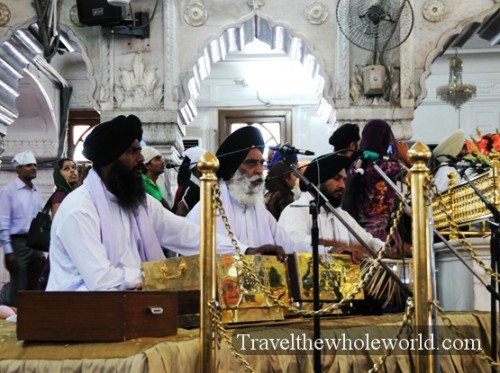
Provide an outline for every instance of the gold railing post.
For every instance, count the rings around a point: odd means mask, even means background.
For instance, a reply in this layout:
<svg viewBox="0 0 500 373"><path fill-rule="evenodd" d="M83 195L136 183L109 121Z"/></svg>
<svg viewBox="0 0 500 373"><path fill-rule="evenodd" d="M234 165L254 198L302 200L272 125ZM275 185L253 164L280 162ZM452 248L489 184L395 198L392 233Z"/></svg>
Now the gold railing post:
<svg viewBox="0 0 500 373"><path fill-rule="evenodd" d="M490 153L491 163L491 167L489 175L491 179L491 184L493 187L493 194L492 199L498 209L500 206L500 179L499 181L500 173L500 152L494 151Z"/></svg>
<svg viewBox="0 0 500 373"><path fill-rule="evenodd" d="M430 197L426 186L428 182L429 170L426 165L431 155L428 147L420 142L416 142L408 152L412 165L411 174L412 229L414 272L414 325L415 338L427 341L432 339L432 331L433 324L430 301L432 297L431 258L431 252L429 218L429 201ZM415 360L416 373L431 373L435 372L433 351L416 351Z"/></svg>
<svg viewBox="0 0 500 373"><path fill-rule="evenodd" d="M202 173L200 180L200 249L200 331L199 354L199 373L214 373L216 370L216 355L214 331L209 306L209 302L216 300L216 278L215 219L215 206L212 201L213 195L213 185L218 181L215 173L219 166L219 162L215 156L208 151L200 160L197 165Z"/></svg>
<svg viewBox="0 0 500 373"><path fill-rule="evenodd" d="M448 174L449 184L447 192L448 196L448 200L449 204L448 205L449 209L448 211L452 221L455 222L457 221L456 212L455 206L456 204L457 193L455 189L457 173L453 171ZM458 239L458 232L456 228L458 226L454 225L450 225L449 235L449 239L454 240Z"/></svg>

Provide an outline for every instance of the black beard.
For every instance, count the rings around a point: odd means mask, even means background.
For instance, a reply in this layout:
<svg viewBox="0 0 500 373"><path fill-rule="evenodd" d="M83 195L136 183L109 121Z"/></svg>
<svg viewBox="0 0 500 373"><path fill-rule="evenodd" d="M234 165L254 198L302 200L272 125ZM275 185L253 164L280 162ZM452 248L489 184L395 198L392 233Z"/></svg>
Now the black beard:
<svg viewBox="0 0 500 373"><path fill-rule="evenodd" d="M320 186L320 191L323 195L327 197L329 203L335 208L337 208L341 206L341 199L340 197L336 197L331 195L327 192L326 187Z"/></svg>
<svg viewBox="0 0 500 373"><path fill-rule="evenodd" d="M140 205L145 204L146 196L145 188L141 178L135 175L135 169L128 171L120 160L115 160L111 166L108 175L107 186L110 192L116 196L118 200L118 204L125 209L132 210L137 209Z"/></svg>

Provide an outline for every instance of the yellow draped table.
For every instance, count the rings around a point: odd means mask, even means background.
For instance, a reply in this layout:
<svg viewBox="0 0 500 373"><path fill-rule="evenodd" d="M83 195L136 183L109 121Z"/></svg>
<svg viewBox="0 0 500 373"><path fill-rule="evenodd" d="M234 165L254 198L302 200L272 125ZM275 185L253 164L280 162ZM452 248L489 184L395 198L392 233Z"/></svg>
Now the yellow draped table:
<svg viewBox="0 0 500 373"><path fill-rule="evenodd" d="M0 373L24 372L48 373L65 372L82 372L86 373L103 372L159 372L185 373L198 372L198 330L179 329L177 336L162 338L143 338L114 343L29 343L17 340L16 336L15 325L0 321ZM240 327L228 330L233 336L235 344L246 349L243 353L256 372L313 372L313 357L311 351L297 350L298 345L281 345L289 349L278 352L264 351L262 341L278 341L291 335L302 340L305 335L312 336L312 322L308 320L291 323L281 323ZM380 337L393 338L393 334L402 319L402 314L388 314L381 316L372 316L342 317L322 320L322 338L361 338L367 334L373 339ZM352 352L330 350L322 352L323 372L359 373L368 371L383 351L360 350L361 345L357 344ZM480 340L482 348L489 354L490 342L490 314L485 312L454 312L448 314L454 325L458 326L468 339ZM492 371L487 363L473 354L462 354L440 351L440 364L442 373L479 373ZM410 359L406 353L395 353L387 358L385 365L381 372L410 372ZM225 344L217 355L218 372L238 372L243 370ZM252 342L258 350L251 352ZM248 336L236 338L235 334Z"/></svg>

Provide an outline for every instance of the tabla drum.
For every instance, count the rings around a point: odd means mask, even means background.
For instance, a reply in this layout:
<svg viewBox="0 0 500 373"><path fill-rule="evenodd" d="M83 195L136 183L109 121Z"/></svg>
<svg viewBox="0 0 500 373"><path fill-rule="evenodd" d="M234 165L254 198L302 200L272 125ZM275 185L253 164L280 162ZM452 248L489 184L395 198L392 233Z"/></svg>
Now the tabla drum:
<svg viewBox="0 0 500 373"><path fill-rule="evenodd" d="M382 303L382 308L388 310L402 310L405 306L407 297L399 285L385 270L383 266L378 266L369 282L365 286L364 290L365 294L370 296ZM384 259L381 260L399 277L403 284L407 285L411 290L413 287L413 260L408 258L402 259ZM365 277L369 271L370 265L374 263L373 259L367 259L362 264L362 276Z"/></svg>

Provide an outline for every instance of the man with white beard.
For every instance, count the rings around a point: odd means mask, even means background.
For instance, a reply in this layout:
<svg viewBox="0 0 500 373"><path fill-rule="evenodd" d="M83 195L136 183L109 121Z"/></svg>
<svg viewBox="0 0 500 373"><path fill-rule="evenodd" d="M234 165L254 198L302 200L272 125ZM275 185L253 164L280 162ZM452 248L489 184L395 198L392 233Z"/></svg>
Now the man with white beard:
<svg viewBox="0 0 500 373"><path fill-rule="evenodd" d="M286 231L278 225L276 220L266 208L264 202L264 187L263 166L265 161L263 156L264 142L260 131L256 128L249 125L237 130L228 136L220 146L216 153L220 164L217 174L219 181L222 203L227 217L232 230L239 241L250 246L258 246L269 245L270 251L280 247L287 253L300 252L310 252L310 244L290 240ZM190 221L200 224L200 206L198 203L187 216ZM217 216L216 230L222 235L228 235L226 228L221 217Z"/></svg>

